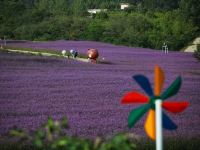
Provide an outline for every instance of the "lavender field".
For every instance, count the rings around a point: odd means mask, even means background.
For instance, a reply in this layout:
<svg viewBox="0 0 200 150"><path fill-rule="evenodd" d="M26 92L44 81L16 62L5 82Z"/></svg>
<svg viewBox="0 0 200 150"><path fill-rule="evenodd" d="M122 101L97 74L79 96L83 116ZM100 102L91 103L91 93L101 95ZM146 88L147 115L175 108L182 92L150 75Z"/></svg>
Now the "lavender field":
<svg viewBox="0 0 200 150"><path fill-rule="evenodd" d="M165 79L164 89L168 87L179 74L183 79L183 84L179 93L170 99L174 101L182 101L186 100L190 102L189 108L179 115L168 114L178 125L178 130L171 132L165 131L165 136L171 136L175 137L184 136L195 137L200 136L200 81L200 62L193 57L192 53L172 52L165 54L157 50L138 48L133 48L96 42L82 41L63 41L41 42L28 42L8 43L8 46L19 47L29 47L37 49L56 49L60 51L63 49L75 49L81 53L86 53L88 48L96 48L99 50L100 58L110 62L110 64L93 64L60 58L36 56L3 52L0 52L0 135L4 135L10 129L14 126L31 130L39 126L51 116L55 119L59 119L64 116L68 116L70 127L68 133L72 135L76 135L84 137L89 137L100 136L104 137L111 136L120 132L127 132L134 133L140 136L146 136L143 127L145 117L136 124L135 128L130 130L127 126L127 118L131 109L140 105L121 105L120 100L126 92L133 90L143 93L142 89L132 80L132 75L139 74L143 74L147 76L153 84L154 67L157 63L165 71L166 81Z"/></svg>

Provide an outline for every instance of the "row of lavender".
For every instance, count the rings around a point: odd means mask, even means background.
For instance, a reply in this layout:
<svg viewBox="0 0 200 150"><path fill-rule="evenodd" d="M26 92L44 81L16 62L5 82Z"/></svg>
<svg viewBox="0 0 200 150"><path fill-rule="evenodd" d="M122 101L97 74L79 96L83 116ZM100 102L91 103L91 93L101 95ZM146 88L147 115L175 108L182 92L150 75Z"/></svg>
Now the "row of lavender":
<svg viewBox="0 0 200 150"><path fill-rule="evenodd" d="M121 106L120 100L125 92L130 91L134 89L143 92L130 77L136 74L146 74L153 82L153 69L155 64L159 65L166 71L166 79L165 88L174 80L177 75L182 75L183 79L183 85L179 93L173 100L186 100L190 101L191 105L187 110L178 117L172 116L174 121L180 126L176 133L167 133L167 135L200 136L200 129L199 125L200 121L199 103L200 75L200 66L197 60L190 53L172 52L168 54L164 54L160 51L156 51L147 49L118 46L103 43L82 41L55 41L53 42L34 42L10 43L9 46L22 47L27 47L43 49L55 49L59 50L66 49L76 49L80 52L84 53L89 48L97 48L101 57L112 62L110 65L102 64L97 65L58 58L51 58L35 56L30 56L15 54L1 53L0 58L0 123L0 133L3 134L15 125L26 128L35 129L50 116L56 119L58 119L64 116L68 116L71 127L68 134L75 134L88 137L101 136L106 136L121 132L133 132L137 134L144 135L143 124L145 117L138 123L134 129L129 130L126 122L128 114L132 108L137 106Z"/></svg>

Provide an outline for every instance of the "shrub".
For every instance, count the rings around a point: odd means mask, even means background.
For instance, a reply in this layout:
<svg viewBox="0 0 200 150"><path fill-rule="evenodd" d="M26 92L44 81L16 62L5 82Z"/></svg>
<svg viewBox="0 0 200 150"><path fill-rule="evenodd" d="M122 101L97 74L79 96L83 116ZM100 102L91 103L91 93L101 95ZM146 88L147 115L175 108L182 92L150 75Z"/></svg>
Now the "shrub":
<svg viewBox="0 0 200 150"><path fill-rule="evenodd" d="M28 149L34 150L32 149L52 150L56 150L60 149L65 150L122 150L120 149L127 150L132 150L136 148L135 144L133 144L128 135L123 134L119 134L110 139L106 140L100 139L102 138L97 138L93 140L85 139L83 139L76 137L67 136L66 131L67 128L68 130L68 122L66 118L62 118L60 121L49 118L47 122L32 133L30 133L24 130L18 129L14 129L10 130L9 135L18 139L18 143L13 144L22 147L18 149L29 147ZM4 150L6 149L5 147Z"/></svg>

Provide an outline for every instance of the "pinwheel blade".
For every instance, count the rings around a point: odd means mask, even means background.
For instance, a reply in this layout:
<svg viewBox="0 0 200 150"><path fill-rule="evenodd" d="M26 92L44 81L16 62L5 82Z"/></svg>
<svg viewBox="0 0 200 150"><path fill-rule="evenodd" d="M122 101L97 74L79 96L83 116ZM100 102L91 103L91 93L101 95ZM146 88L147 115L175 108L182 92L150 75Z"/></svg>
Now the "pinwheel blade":
<svg viewBox="0 0 200 150"><path fill-rule="evenodd" d="M170 112L174 113L178 113L183 111L189 106L189 102L163 102L162 105L163 108Z"/></svg>
<svg viewBox="0 0 200 150"><path fill-rule="evenodd" d="M156 139L155 130L155 111L152 109L150 109L150 110L147 117L144 127L147 134L152 140L155 140Z"/></svg>
<svg viewBox="0 0 200 150"><path fill-rule="evenodd" d="M182 80L180 76L176 78L176 79L167 89L161 96L161 99L164 100L170 97L175 95L175 93L176 95L179 90L181 85L181 82Z"/></svg>
<svg viewBox="0 0 200 150"><path fill-rule="evenodd" d="M155 66L155 71L154 69L155 74L154 81L155 82L154 89L154 95L156 96L160 96L161 91L163 86L164 80L165 78L163 70L158 66Z"/></svg>
<svg viewBox="0 0 200 150"><path fill-rule="evenodd" d="M137 75L133 76L133 79L137 80L136 81L142 88L150 97L153 96L153 92L149 81L148 78L144 77L146 76L140 75Z"/></svg>
<svg viewBox="0 0 200 150"><path fill-rule="evenodd" d="M162 114L163 122L163 128L167 129L168 130L173 130L177 129L177 125L163 112Z"/></svg>
<svg viewBox="0 0 200 150"><path fill-rule="evenodd" d="M137 92L133 91L131 92L130 92L126 94L125 95L122 99L121 102L123 104L138 103L147 103L149 100L150 99L146 96Z"/></svg>
<svg viewBox="0 0 200 150"><path fill-rule="evenodd" d="M151 105L150 104L146 104L144 105L139 107L131 111L128 118L128 124L129 128L133 127L138 120L150 109Z"/></svg>

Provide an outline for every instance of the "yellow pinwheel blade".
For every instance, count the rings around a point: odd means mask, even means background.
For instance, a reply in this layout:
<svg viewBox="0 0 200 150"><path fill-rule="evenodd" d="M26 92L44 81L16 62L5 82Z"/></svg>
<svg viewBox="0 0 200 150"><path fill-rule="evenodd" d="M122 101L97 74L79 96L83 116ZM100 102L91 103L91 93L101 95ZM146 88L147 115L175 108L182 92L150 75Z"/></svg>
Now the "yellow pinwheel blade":
<svg viewBox="0 0 200 150"><path fill-rule="evenodd" d="M163 86L164 80L165 78L164 73L160 67L156 65L155 68L155 72L154 83L155 81L154 90L154 94L155 96L159 96L161 92L161 90Z"/></svg>
<svg viewBox="0 0 200 150"><path fill-rule="evenodd" d="M155 111L152 109L150 109L145 123L144 127L147 134L152 140L155 140L156 139L155 130L156 130L155 127Z"/></svg>

